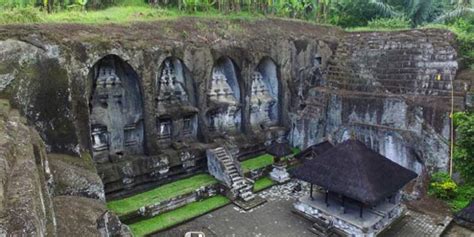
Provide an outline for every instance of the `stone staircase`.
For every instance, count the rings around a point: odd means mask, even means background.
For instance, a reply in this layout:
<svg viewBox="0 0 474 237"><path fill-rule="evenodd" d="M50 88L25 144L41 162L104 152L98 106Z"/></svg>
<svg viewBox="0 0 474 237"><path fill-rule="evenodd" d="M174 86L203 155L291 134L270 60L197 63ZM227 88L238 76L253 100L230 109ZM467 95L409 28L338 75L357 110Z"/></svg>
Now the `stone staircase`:
<svg viewBox="0 0 474 237"><path fill-rule="evenodd" d="M253 186L253 182L244 178L237 163L233 159L227 150L222 147L219 147L211 150L215 157L221 165L222 163L223 173L223 177L224 181L229 187L231 191L234 196L240 198L246 202L253 200L255 198L255 194L252 192Z"/></svg>

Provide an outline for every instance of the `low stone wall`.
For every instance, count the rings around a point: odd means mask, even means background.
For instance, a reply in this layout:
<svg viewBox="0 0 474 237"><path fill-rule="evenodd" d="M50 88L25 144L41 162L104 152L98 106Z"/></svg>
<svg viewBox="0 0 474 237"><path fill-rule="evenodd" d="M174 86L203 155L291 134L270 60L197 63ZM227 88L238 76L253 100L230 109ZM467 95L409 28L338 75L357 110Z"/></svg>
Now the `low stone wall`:
<svg viewBox="0 0 474 237"><path fill-rule="evenodd" d="M222 193L222 184L211 184L213 185L204 186L189 193L183 194L161 202L142 207L136 211L120 216L120 220L127 223L132 223L138 220L146 218L150 218L156 216L165 212L171 211L178 208L186 205L190 203L205 199Z"/></svg>

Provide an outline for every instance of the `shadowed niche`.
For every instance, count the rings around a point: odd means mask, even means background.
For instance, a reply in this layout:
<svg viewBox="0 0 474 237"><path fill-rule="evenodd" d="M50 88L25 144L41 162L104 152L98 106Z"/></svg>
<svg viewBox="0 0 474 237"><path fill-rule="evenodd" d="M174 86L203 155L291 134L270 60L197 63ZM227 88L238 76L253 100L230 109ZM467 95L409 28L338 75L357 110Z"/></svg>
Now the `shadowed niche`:
<svg viewBox="0 0 474 237"><path fill-rule="evenodd" d="M207 116L210 131L222 133L225 132L232 132L239 131L241 127L241 117L240 88L237 73L237 68L231 59L227 57L221 57L216 63L213 69L212 75L212 79L208 85L208 90L207 94L209 109Z"/></svg>
<svg viewBox="0 0 474 237"><path fill-rule="evenodd" d="M93 67L90 72L93 82L93 86L90 101L90 116L92 148L94 160L100 163L121 159L125 155L144 154L144 138L143 107L142 96L138 76L131 66L115 55L108 55L98 61Z"/></svg>
<svg viewBox="0 0 474 237"><path fill-rule="evenodd" d="M262 59L254 72L252 76L252 84L251 89L250 122L253 127L270 127L278 124L279 118L279 105L281 97L279 93L279 80L277 72L277 67L271 58L265 57L267 58Z"/></svg>
<svg viewBox="0 0 474 237"><path fill-rule="evenodd" d="M196 107L196 92L194 82L188 70L184 64L180 59L173 57L169 57L164 60L160 68L160 73L156 80L156 101L157 115L156 113L159 146L168 146L172 141L192 140L196 139L197 129L197 114L199 110Z"/></svg>

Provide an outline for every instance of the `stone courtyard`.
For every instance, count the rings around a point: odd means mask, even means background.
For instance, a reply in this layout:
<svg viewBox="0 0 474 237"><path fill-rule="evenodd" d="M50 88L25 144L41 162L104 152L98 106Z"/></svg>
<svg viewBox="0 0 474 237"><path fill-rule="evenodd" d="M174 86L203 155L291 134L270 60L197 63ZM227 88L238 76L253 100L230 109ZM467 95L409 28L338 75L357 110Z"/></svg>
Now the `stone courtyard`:
<svg viewBox="0 0 474 237"><path fill-rule="evenodd" d="M294 201L308 193L309 187L307 183L299 181L302 185L301 191L295 192L294 189L298 181L291 181L285 184L276 185L259 193L259 196L266 199L266 203L249 211L244 211L231 204L208 214L204 215L186 223L153 235L157 237L180 237L191 231L200 231L204 233L206 237L235 236L256 236L263 237L267 236L288 237L297 237L316 236L309 229L312 223L297 215L292 212ZM408 210L403 217L396 222L391 228L381 234L382 237L409 236L417 237L426 236L456 236L460 229L456 226L448 228L446 232L443 233L450 221L450 217L443 219L437 218L412 210ZM474 234L464 231L462 236L470 237Z"/></svg>

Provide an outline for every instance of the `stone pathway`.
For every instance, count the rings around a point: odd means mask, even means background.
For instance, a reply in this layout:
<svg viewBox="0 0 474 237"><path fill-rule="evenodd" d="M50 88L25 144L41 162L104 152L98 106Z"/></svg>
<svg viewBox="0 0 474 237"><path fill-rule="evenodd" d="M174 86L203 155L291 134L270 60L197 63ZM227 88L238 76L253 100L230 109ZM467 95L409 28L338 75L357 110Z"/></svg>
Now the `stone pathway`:
<svg viewBox="0 0 474 237"><path fill-rule="evenodd" d="M449 224L453 218L447 217L443 219L435 218L425 214L411 210L407 210L406 215L400 219L395 223L387 230L380 234L380 237L396 237L400 236L421 237L433 237L440 236Z"/></svg>

